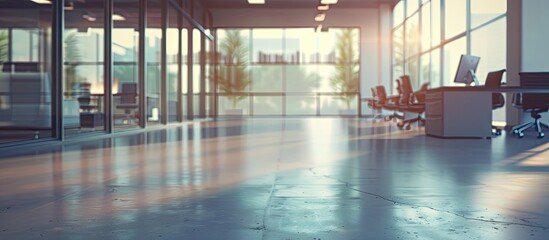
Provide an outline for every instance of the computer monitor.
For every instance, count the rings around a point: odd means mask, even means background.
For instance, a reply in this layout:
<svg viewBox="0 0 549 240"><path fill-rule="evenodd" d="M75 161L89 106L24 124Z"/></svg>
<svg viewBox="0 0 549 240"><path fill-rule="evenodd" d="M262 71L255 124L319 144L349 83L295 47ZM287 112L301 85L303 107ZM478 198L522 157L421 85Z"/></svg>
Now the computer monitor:
<svg viewBox="0 0 549 240"><path fill-rule="evenodd" d="M458 67L454 81L456 83L463 83L467 85L468 86L472 83L474 82L477 87L479 83L479 82L475 74L480 58L480 57L462 54L460 58L459 64Z"/></svg>

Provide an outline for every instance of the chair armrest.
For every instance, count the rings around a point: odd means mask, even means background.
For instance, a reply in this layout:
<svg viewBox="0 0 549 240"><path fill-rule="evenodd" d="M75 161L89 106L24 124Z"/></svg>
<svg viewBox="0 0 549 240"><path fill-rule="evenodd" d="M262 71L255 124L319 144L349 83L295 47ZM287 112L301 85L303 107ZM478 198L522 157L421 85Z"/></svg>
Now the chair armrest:
<svg viewBox="0 0 549 240"><path fill-rule="evenodd" d="M423 104L425 103L426 95L427 92L425 91L420 91L418 92L414 92L412 96L413 102Z"/></svg>

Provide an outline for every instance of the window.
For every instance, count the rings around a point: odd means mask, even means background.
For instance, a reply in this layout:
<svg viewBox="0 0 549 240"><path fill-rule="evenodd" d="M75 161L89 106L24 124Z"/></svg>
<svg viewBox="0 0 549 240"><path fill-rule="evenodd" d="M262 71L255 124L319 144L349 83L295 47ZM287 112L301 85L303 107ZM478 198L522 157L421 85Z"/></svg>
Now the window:
<svg viewBox="0 0 549 240"><path fill-rule="evenodd" d="M418 10L419 3L418 0L406 0L406 16L408 17L412 15L412 14Z"/></svg>
<svg viewBox="0 0 549 240"><path fill-rule="evenodd" d="M466 1L460 0L445 0L445 20L444 18L445 26L444 24L445 30L445 39L451 38L459 34L464 32L466 28Z"/></svg>
<svg viewBox="0 0 549 240"><path fill-rule="evenodd" d="M430 3L426 3L428 4L423 5L422 9L421 24L421 50L423 51L427 50L431 48L431 7Z"/></svg>
<svg viewBox="0 0 549 240"><path fill-rule="evenodd" d="M402 0L395 5L393 12L393 26L397 26L401 24L404 20L404 10L403 5L404 7L404 3Z"/></svg>
<svg viewBox="0 0 549 240"><path fill-rule="evenodd" d="M471 2L471 27L474 28L506 13L507 9L507 0L475 0Z"/></svg>
<svg viewBox="0 0 549 240"><path fill-rule="evenodd" d="M477 69L476 74L481 84L483 83L488 72L504 69L506 65L506 38L500 36L506 36L506 26L505 19L500 19L480 29L471 32L471 54L480 57L480 61Z"/></svg>
<svg viewBox="0 0 549 240"><path fill-rule="evenodd" d="M328 32L316 32L310 28L294 28L290 29L274 28L256 28L252 29L218 29L218 48L220 59L218 86L219 98L219 115L225 115L227 110L239 107L244 114L255 115L307 115L330 114L354 114L358 113L359 71L359 28L330 28Z"/></svg>
<svg viewBox="0 0 549 240"><path fill-rule="evenodd" d="M454 80L460 58L462 54L466 54L466 37L461 38L453 41L447 44L443 47L444 53L443 55L444 59L443 67L444 71L443 70L444 78L444 85L448 86L449 85L455 85Z"/></svg>
<svg viewBox="0 0 549 240"><path fill-rule="evenodd" d="M431 40L432 46L438 46L441 42L441 9L440 0L431 0L431 34L432 38Z"/></svg>
<svg viewBox="0 0 549 240"><path fill-rule="evenodd" d="M468 54L482 57L477 72L481 81L489 71L499 70L505 67L506 57L506 0L413 0L402 0L397 3L393 11L395 19L400 19L405 4L407 18L402 19L403 24L393 24L392 39L393 43L392 54L392 74L393 78L406 74L410 75L415 84L430 81L430 87L437 87L447 85L454 85L453 80L461 54ZM471 28L467 29L466 19L471 18ZM470 11L466 9L470 1Z"/></svg>

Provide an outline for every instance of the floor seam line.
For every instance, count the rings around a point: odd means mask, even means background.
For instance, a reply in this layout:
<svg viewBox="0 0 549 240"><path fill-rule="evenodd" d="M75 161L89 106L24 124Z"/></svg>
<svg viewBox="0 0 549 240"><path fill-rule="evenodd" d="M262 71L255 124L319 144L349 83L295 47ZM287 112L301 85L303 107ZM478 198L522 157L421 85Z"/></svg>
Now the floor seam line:
<svg viewBox="0 0 549 240"><path fill-rule="evenodd" d="M388 198L383 196L379 194L374 193L365 191L352 187L350 183L327 175L321 175L314 171L314 168L309 168L309 171L316 175L335 180L345 185L345 187L351 190L379 198L385 201L392 202L390 203L401 205L413 207L418 208L426 208L438 212L446 213L454 215L463 218L467 220L478 221L487 223L502 224L522 226L542 229L545 230L549 230L549 227L541 225L528 224L524 223L512 222L500 221L483 219L479 218L469 217L454 212L442 210L437 209L432 207L416 205Z"/></svg>

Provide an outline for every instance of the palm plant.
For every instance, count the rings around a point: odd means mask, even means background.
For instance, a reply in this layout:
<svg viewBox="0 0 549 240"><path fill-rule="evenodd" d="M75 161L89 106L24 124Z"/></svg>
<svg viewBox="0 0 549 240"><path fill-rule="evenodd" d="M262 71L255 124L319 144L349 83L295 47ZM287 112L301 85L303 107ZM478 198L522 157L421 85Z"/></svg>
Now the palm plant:
<svg viewBox="0 0 549 240"><path fill-rule="evenodd" d="M3 62L7 61L8 55L8 36L6 31L0 31L0 65L4 63Z"/></svg>
<svg viewBox="0 0 549 240"><path fill-rule="evenodd" d="M336 62L336 72L330 79L331 84L334 89L342 94L338 98L345 102L348 110L350 109L351 103L356 96L357 91L358 93L359 75L358 50L354 49L353 40L355 37L356 32L352 29L344 29L339 33L337 35L337 48L338 56Z"/></svg>
<svg viewBox="0 0 549 240"><path fill-rule="evenodd" d="M243 100L246 96L242 94L250 84L250 81L248 73L248 49L245 43L245 39L240 34L240 30L227 30L225 38L221 42L220 47L220 51L226 60L224 65L220 65L217 80L219 90L227 95L227 97L231 102L232 107L235 108L239 101Z"/></svg>

